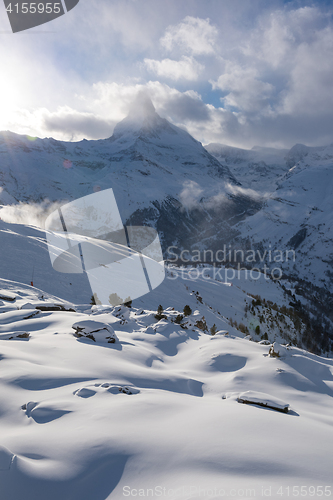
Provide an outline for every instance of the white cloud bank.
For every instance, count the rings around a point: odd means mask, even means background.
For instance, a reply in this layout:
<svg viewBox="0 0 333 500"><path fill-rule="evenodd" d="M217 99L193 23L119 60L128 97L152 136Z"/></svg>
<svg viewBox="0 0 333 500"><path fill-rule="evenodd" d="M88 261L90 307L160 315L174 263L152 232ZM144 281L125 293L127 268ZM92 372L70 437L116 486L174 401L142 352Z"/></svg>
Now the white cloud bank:
<svg viewBox="0 0 333 500"><path fill-rule="evenodd" d="M68 16L71 30L67 33L71 40L72 59L59 59L59 45L66 43L65 37L58 37L56 55L52 51L52 37L45 37L45 51L33 58L37 37L15 38L17 44L7 42L2 61L5 78L1 84L1 128L24 134L53 137L64 140L96 139L110 136L116 123L125 117L130 103L139 91L146 89L153 101L157 112L177 125L183 126L202 143L217 142L246 148L255 145L290 147L298 142L314 145L331 143L333 134L333 95L332 91L333 71L333 8L320 2L301 7L277 0L273 3L259 1L251 3L239 1L237 10L231 1L206 3L204 10L201 2L191 0L191 6L170 0L171 10L160 0L144 3L140 8L136 2L124 2L115 7L101 0L101 11L92 13L89 2L77 9L78 18L91 38L89 44L75 29L74 17ZM31 65L31 77L26 61ZM22 51L22 62L17 56ZM63 57L70 58L68 50ZM80 66L80 74L74 70Z"/></svg>
<svg viewBox="0 0 333 500"><path fill-rule="evenodd" d="M193 57L184 56L178 61L172 60L167 58L160 61L156 60L148 59L144 59L144 63L149 72L155 73L157 76L164 77L169 79L178 80L182 79L189 80L197 80L204 67L203 65L196 61Z"/></svg>
<svg viewBox="0 0 333 500"><path fill-rule="evenodd" d="M169 26L160 41L162 46L168 51L179 50L195 55L211 54L215 52L214 48L218 32L217 28L211 24L210 19L203 19L190 16L186 16L184 20L175 26Z"/></svg>

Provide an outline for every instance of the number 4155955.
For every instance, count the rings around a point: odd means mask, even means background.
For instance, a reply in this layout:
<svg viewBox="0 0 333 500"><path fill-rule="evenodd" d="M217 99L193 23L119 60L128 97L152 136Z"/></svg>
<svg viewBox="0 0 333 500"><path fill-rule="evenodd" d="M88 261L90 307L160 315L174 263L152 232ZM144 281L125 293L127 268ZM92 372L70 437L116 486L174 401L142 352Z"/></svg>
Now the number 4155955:
<svg viewBox="0 0 333 500"><path fill-rule="evenodd" d="M38 13L40 14L45 13L50 14L52 13L57 14L61 13L61 3L45 3L26 2L21 4L18 3L14 4L10 3L6 9L7 12L11 13L13 12L19 14L19 13L26 14L30 13L31 14Z"/></svg>
<svg viewBox="0 0 333 500"><path fill-rule="evenodd" d="M307 497L327 497L332 495L331 486L304 486L282 487L282 486L277 490L277 495L284 496L298 497L298 496L302 497L306 496Z"/></svg>

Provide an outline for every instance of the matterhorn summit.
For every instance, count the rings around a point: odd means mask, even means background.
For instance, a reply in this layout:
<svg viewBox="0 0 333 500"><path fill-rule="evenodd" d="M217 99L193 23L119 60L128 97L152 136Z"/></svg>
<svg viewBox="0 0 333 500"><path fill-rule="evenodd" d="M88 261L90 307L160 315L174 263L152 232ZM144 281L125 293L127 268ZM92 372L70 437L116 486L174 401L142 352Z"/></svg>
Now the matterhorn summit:
<svg viewBox="0 0 333 500"><path fill-rule="evenodd" d="M156 110L150 97L146 92L141 92L137 94L135 99L132 103L130 107L128 116L133 120L141 120L148 119L149 117L153 118L157 116Z"/></svg>
<svg viewBox="0 0 333 500"><path fill-rule="evenodd" d="M113 135L110 139L113 142L121 139L122 145L124 140L139 139L145 141L155 139L165 142L169 142L173 135L176 142L180 137L184 140L190 141L191 147L195 143L202 145L184 130L173 125L167 120L159 115L156 111L150 96L145 92L139 92L130 106L128 114L123 120L116 125Z"/></svg>

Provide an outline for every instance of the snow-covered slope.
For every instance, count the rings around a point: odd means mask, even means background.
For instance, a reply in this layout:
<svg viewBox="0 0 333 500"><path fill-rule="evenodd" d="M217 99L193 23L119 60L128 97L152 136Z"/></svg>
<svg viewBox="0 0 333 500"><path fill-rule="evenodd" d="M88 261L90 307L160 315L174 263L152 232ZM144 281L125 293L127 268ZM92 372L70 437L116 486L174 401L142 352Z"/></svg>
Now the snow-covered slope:
<svg viewBox="0 0 333 500"><path fill-rule="evenodd" d="M0 198L6 205L11 201L37 201L46 198L52 201L77 198L100 189L113 187L124 221L139 208L150 207L152 201L163 202L168 196L178 198L186 181L197 182L203 188L219 183L223 185L224 181L235 183L235 179L227 168L222 165L185 131L171 124L156 113L151 101L136 103L128 116L115 127L114 134L110 139L93 141L83 141L76 143L57 141L53 139L34 139L4 131L0 135L0 165L2 193Z"/></svg>
<svg viewBox="0 0 333 500"><path fill-rule="evenodd" d="M280 180L277 189L270 197L260 212L238 225L243 238L249 238L255 243L266 249L280 250L284 252L288 249L295 251L295 259L291 258L287 261L279 263L285 272L313 283L318 286L323 286L332 291L333 265L333 204L332 200L333 184L333 145L320 148L309 148L298 145L290 151L288 156L290 164L299 159Z"/></svg>
<svg viewBox="0 0 333 500"><path fill-rule="evenodd" d="M91 291L86 274L65 274L55 271L52 266L46 240L45 232L37 228L20 224L10 224L0 221L0 246L1 250L0 269L0 278L28 285L33 281L34 285L37 289L42 289L39 294L48 293L61 297L64 300L76 303L90 303Z"/></svg>
<svg viewBox="0 0 333 500"><path fill-rule="evenodd" d="M76 312L47 310L47 305L59 304L59 298L47 294L41 299L39 290L16 282L1 281L0 327L1 407L0 475L2 500L60 500L102 500L136 496L155 498L162 496L184 500L195 498L260 498L264 491L273 499L300 487L309 495L330 491L333 465L331 451L332 431L333 361L298 349L252 342L230 324L226 316L240 319L244 314L244 303L253 301L250 293L266 294L267 299L287 303L276 284L243 279L232 286L207 276L194 280L187 273L177 278L175 268L166 281L152 293L135 301L130 309L124 306L102 310L95 306L75 306ZM92 334L99 328L107 334L89 338L83 335L88 319ZM176 319L188 304L193 312L182 319ZM159 304L164 306L163 319L154 318ZM215 324L217 331L214 336L202 329L206 323L209 329ZM110 333L114 332L115 343L108 343Z"/></svg>
<svg viewBox="0 0 333 500"><path fill-rule="evenodd" d="M73 143L57 141L53 139L35 139L6 132L0 133L0 203L6 205L19 202L39 202L46 199L62 203L112 186L123 222L132 225L148 224L154 226L160 233L164 250L173 244L183 248L204 240L208 243L213 241L218 231L227 242L232 232L229 227L260 208L261 201L236 190L239 184L228 168L211 155L203 146L185 131L171 124L156 113L151 101L141 97L134 105L128 117L116 126L112 138L102 140Z"/></svg>
<svg viewBox="0 0 333 500"><path fill-rule="evenodd" d="M250 150L246 150L216 143L211 143L205 146L205 149L223 164L227 166L235 177L240 181L243 187L252 189L263 193L270 192L274 189L279 178L288 171L288 166L286 162L286 157L288 150L282 149L266 148L255 146Z"/></svg>

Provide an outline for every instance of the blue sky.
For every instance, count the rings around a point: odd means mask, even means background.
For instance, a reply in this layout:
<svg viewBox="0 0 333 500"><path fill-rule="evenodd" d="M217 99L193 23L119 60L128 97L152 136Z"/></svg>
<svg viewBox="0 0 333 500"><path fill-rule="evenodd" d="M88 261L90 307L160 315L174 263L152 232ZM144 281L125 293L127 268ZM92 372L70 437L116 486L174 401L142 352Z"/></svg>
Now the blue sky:
<svg viewBox="0 0 333 500"><path fill-rule="evenodd" d="M79 5L67 14L43 26L12 35L4 7L0 7L0 48L1 52L0 107L0 129L24 134L68 140L95 139L111 136L115 124L126 116L130 104L140 90L147 89L158 113L178 125L184 127L197 139L204 143L215 142L248 148L254 145L288 147L300 142L310 145L333 143L333 56L333 7L331 2L315 2L264 0L80 0Z"/></svg>

